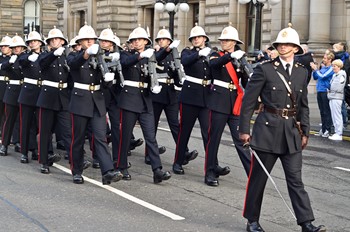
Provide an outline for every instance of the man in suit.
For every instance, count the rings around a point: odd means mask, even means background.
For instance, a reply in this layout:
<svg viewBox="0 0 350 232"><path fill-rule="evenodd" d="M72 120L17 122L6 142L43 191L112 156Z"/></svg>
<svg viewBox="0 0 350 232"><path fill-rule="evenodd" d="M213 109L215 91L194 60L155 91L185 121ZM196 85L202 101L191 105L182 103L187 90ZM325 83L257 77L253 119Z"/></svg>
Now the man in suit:
<svg viewBox="0 0 350 232"><path fill-rule="evenodd" d="M123 173L125 179L131 180L131 177L127 170L127 152L128 152L133 129L137 120L139 121L145 140L150 160L153 173L153 181L156 184L169 179L171 175L168 171L164 172L162 169L162 165L155 133L155 127L152 101L150 92L159 93L159 86L151 86L151 77L148 69L149 65L149 60L154 54L154 49L150 48L146 49L146 46L152 44L145 29L138 27L130 33L129 40L133 47L131 51L125 51L121 52L120 61L123 69L124 81L118 104L121 111L121 129L119 148L118 161L116 165L119 170ZM167 55L165 52L161 58Z"/></svg>
<svg viewBox="0 0 350 232"><path fill-rule="evenodd" d="M202 27L197 25L191 29L189 40L192 43L193 47L184 49L181 53L181 60L186 76L180 95L180 127L178 135L175 157L173 165L173 173L182 175L185 173L182 166L187 162L196 158L197 154L190 158L186 157L186 150L192 130L197 119L199 120L204 148L205 151L208 142L209 116L209 111L207 107L207 102L211 81L211 74L209 66L209 54L211 53L211 49L207 45L209 38Z"/></svg>
<svg viewBox="0 0 350 232"><path fill-rule="evenodd" d="M80 29L76 42L80 44L82 48L68 63L71 69L72 76L74 83L69 106L69 110L72 114L72 140L70 156L72 174L73 176L73 183L81 184L85 181L82 176L84 165L84 151L85 135L88 124L91 124L91 131L94 136L94 148L96 156L99 162L102 176L102 184L109 184L118 181L122 178L122 174L118 171L114 171L113 163L106 139L106 111L105 100L101 89L101 85L111 83L114 78L114 73L109 72L109 70L102 70L102 60L97 57L99 52L99 45L95 43L97 38L94 30L90 25L85 25ZM93 66L97 61L99 65Z"/></svg>
<svg viewBox="0 0 350 232"><path fill-rule="evenodd" d="M18 97L20 93L22 81L23 77L21 68L19 62L19 58L25 54L27 47L23 40L20 36L17 35L12 38L10 45L10 48L12 48L12 55L10 59L6 61L1 64L1 70L4 70L9 79L3 99L6 108L5 113L5 121L2 130L2 144L0 148L0 156L7 156L7 148L10 143L11 137L19 110Z"/></svg>
<svg viewBox="0 0 350 232"><path fill-rule="evenodd" d="M280 158L285 174L289 193L298 224L302 227L302 232L320 232L326 231L324 226L314 226L311 222L315 220L308 195L304 188L301 172L302 166L302 151L307 145L310 127L309 120L309 111L307 93L307 80L308 76L307 69L295 61L295 54L300 54L304 51L300 45L298 33L290 26L280 31L273 45L279 52L279 57L257 66L245 90L241 111L239 128L240 138L246 144L250 143L251 148L255 150L257 155L270 173L276 161ZM248 182L243 216L248 219L246 231L264 231L259 223L260 213L267 176L254 155L251 162L251 168ZM253 113L256 100L260 96L264 107L257 117L250 137L250 120Z"/></svg>
<svg viewBox="0 0 350 232"><path fill-rule="evenodd" d="M229 167L220 167L218 163L218 151L222 134L226 125L229 126L234 144L240 159L247 175L249 174L250 164L250 155L249 151L243 148L243 144L239 138L238 128L240 109L242 102L244 88L239 84L241 83L245 86L249 77L243 70L239 71L236 64L242 57L245 53L244 51L235 49L236 44L244 44L239 40L237 30L231 26L224 28L219 38L222 50L211 54L210 59L210 66L212 73L213 83L208 100L208 107L210 111L209 132L209 138L206 151L205 174L205 183L210 186L219 186L218 176L223 175L227 175L230 171Z"/></svg>
<svg viewBox="0 0 350 232"><path fill-rule="evenodd" d="M10 58L12 53L12 49L10 47L11 39L12 38L8 36L4 36L1 41L0 44L1 53L0 60L0 131L1 131L3 120L4 119L5 105L3 102L3 98L5 93L8 82L8 78L5 71L1 69L2 63L8 61Z"/></svg>

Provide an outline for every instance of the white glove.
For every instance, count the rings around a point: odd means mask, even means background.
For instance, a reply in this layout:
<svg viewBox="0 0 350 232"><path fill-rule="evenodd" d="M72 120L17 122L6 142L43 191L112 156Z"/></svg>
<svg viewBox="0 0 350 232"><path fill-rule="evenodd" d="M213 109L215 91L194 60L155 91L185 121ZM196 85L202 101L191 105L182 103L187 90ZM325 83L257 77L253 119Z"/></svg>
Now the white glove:
<svg viewBox="0 0 350 232"><path fill-rule="evenodd" d="M169 46L170 49L177 48L179 45L181 41L179 40L174 40Z"/></svg>
<svg viewBox="0 0 350 232"><path fill-rule="evenodd" d="M206 47L202 49L199 51L199 56L208 56L211 50L209 47Z"/></svg>
<svg viewBox="0 0 350 232"><path fill-rule="evenodd" d="M150 58L153 54L155 50L150 48L140 53L140 57L143 58Z"/></svg>
<svg viewBox="0 0 350 232"><path fill-rule="evenodd" d="M17 59L17 55L12 55L9 61L9 63L13 64L13 62L14 64Z"/></svg>
<svg viewBox="0 0 350 232"><path fill-rule="evenodd" d="M109 72L105 74L104 79L105 82L109 82L114 80L115 73L114 73Z"/></svg>
<svg viewBox="0 0 350 232"><path fill-rule="evenodd" d="M231 57L237 59L238 60L242 58L245 53L245 52L241 50L236 50L238 51L235 51L231 53Z"/></svg>
<svg viewBox="0 0 350 232"><path fill-rule="evenodd" d="M117 52L113 52L115 53L110 53L108 56L112 58L112 63L114 61L118 61L120 58L120 54Z"/></svg>
<svg viewBox="0 0 350 232"><path fill-rule="evenodd" d="M157 94L161 92L162 86L158 85L155 86L151 89L152 93Z"/></svg>
<svg viewBox="0 0 350 232"><path fill-rule="evenodd" d="M54 55L57 56L61 56L63 53L65 49L64 47L60 47L58 48L54 51Z"/></svg>
<svg viewBox="0 0 350 232"><path fill-rule="evenodd" d="M29 54L28 59L29 61L34 62L38 59L39 55L36 53L34 53L30 55Z"/></svg>
<svg viewBox="0 0 350 232"><path fill-rule="evenodd" d="M97 54L99 49L99 45L98 44L95 44L91 45L88 49L87 47L86 53L87 51L87 54L91 55L95 55Z"/></svg>

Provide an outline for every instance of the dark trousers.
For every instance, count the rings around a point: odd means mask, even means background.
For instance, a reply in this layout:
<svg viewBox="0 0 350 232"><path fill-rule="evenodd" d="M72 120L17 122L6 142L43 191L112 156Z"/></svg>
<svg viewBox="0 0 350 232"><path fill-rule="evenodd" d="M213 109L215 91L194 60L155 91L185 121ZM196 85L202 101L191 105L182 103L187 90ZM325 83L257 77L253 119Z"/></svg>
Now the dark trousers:
<svg viewBox="0 0 350 232"><path fill-rule="evenodd" d="M78 115L74 114L71 115L72 119L72 139L70 157L71 168L73 176L74 174L83 174L84 155L83 151L85 142L85 134L89 123L91 126L91 131L93 135L93 140L95 152L96 157L100 163L101 173L104 174L109 171L114 169L112 161L110 152L107 144L106 137L106 115L100 116L96 108L92 118Z"/></svg>
<svg viewBox="0 0 350 232"><path fill-rule="evenodd" d="M164 110L169 127L171 131L171 133L176 144L176 142L178 137L179 125L179 106L177 103L169 105L155 102L153 102L155 126L156 131L157 129L162 111Z"/></svg>
<svg viewBox="0 0 350 232"><path fill-rule="evenodd" d="M27 156L28 150L32 150L37 149L37 138L36 140L37 134L37 121L36 116L38 112L35 111L39 111L37 107L20 104L20 135L21 153Z"/></svg>
<svg viewBox="0 0 350 232"><path fill-rule="evenodd" d="M18 115L19 109L19 107L17 106L6 104L5 105L5 119L2 130L2 145L3 145L7 147L10 143L11 138L15 123Z"/></svg>
<svg viewBox="0 0 350 232"><path fill-rule="evenodd" d="M209 137L206 151L205 168L206 172L214 170L218 164L218 152L221 139L226 124L228 124L235 147L244 168L248 177L249 174L251 157L249 150L243 148L243 142L239 138L238 125L239 127L239 116L230 115L214 111L210 111Z"/></svg>
<svg viewBox="0 0 350 232"><path fill-rule="evenodd" d="M111 127L111 133L112 149L112 153L113 161L115 161L118 159L118 155L120 138L120 108L117 107L117 104L113 104L112 107L110 107L107 109Z"/></svg>
<svg viewBox="0 0 350 232"><path fill-rule="evenodd" d="M70 115L68 111L56 111L44 108L40 108L39 113L39 140L38 145L39 163L44 164L48 164L48 155L50 143L52 143L52 134L55 128L56 124L62 129L62 138L64 142L66 149L69 149L71 140L71 122ZM66 150L67 153L70 150Z"/></svg>
<svg viewBox="0 0 350 232"><path fill-rule="evenodd" d="M302 165L302 153L286 154L281 155L268 153L259 151L255 151L270 174L274 165L278 158L280 159L284 170L288 190L292 205L297 219L297 223L300 224L307 221L313 221L314 217L310 202L309 197L304 188L304 185L302 181L302 175L301 171ZM264 191L267 180L267 176L254 156L252 156L251 169L247 185L245 203L243 215L246 218L251 221L259 221L260 214Z"/></svg>
<svg viewBox="0 0 350 232"><path fill-rule="evenodd" d="M331 112L328 99L327 94L326 92L317 92L317 99L318 105L320 112L322 126L322 130L323 134L326 130L330 133L331 133L332 120L331 116Z"/></svg>
<svg viewBox="0 0 350 232"><path fill-rule="evenodd" d="M185 155L190 136L195 123L197 118L198 118L200 124L201 132L202 137L204 146L204 150L206 150L208 139L209 117L209 111L207 108L186 104L180 103L180 124L178 136L177 141L175 157L174 162L180 165L182 165L185 159Z"/></svg>
<svg viewBox="0 0 350 232"><path fill-rule="evenodd" d="M3 122L5 118L4 112L5 110L5 105L2 101L1 99L0 101L0 128L2 128Z"/></svg>
<svg viewBox="0 0 350 232"><path fill-rule="evenodd" d="M129 110L120 109L121 113L121 117L120 119L121 123L120 132L120 140L119 147L118 160L117 165L116 163L117 168L126 169L128 164L127 163L127 152L128 152L132 135L133 129L137 120L139 121L146 144L146 148L151 161L152 171L158 168L162 169L161 161L159 155L158 145L156 140L154 119L153 110L151 113L147 112L139 113L128 111Z"/></svg>

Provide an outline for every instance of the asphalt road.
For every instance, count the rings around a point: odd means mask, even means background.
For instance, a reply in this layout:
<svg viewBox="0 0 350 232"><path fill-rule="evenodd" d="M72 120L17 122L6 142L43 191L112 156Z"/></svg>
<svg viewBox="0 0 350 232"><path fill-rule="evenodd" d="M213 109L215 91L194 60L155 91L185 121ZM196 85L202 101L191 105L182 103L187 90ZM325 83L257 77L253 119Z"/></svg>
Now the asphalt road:
<svg viewBox="0 0 350 232"><path fill-rule="evenodd" d="M51 175L40 174L40 165L36 162L20 164L20 153L15 153L11 146L8 157L0 157L0 231L124 231L131 232L148 231L153 232L174 231L223 232L227 231L244 232L246 220L242 216L246 182L247 178L232 143L228 129L224 133L220 149L219 160L222 166L231 166L231 174L221 177L219 187L210 187L204 184L204 149L197 123L189 144L190 150L195 149L199 150L199 157L185 166L185 175L173 175L171 179L158 185L153 184L151 167L144 163L144 145L135 149L129 159L132 165L129 171L132 177L132 181L121 181L108 186L101 186L101 175L99 170L90 168L85 171L85 183L81 185L73 184L67 160L62 160L51 168ZM338 232L350 231L350 170L349 153L350 145L348 141L336 142L311 135L308 148L304 151L303 176L305 187L309 194L316 219L315 224L325 224L329 230ZM301 231L299 227L271 183L269 182L266 189L260 222L265 231L274 232ZM157 136L159 144L166 146L167 152L161 156L164 170L171 170L174 154L174 143L163 116L159 125L160 129ZM290 203L280 163L278 162L273 170L272 175L284 198ZM134 131L136 137L142 137L141 129L137 126Z"/></svg>

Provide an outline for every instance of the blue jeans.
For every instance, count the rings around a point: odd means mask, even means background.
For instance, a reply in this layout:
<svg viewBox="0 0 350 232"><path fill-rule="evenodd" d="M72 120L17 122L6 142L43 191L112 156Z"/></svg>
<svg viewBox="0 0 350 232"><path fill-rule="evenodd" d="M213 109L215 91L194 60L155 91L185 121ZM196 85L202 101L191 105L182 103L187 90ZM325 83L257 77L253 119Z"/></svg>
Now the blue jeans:
<svg viewBox="0 0 350 232"><path fill-rule="evenodd" d="M327 92L317 92L317 99L318 105L320 112L322 127L322 132L323 134L326 130L329 132L331 132L332 121L331 114L328 97L327 96Z"/></svg>

